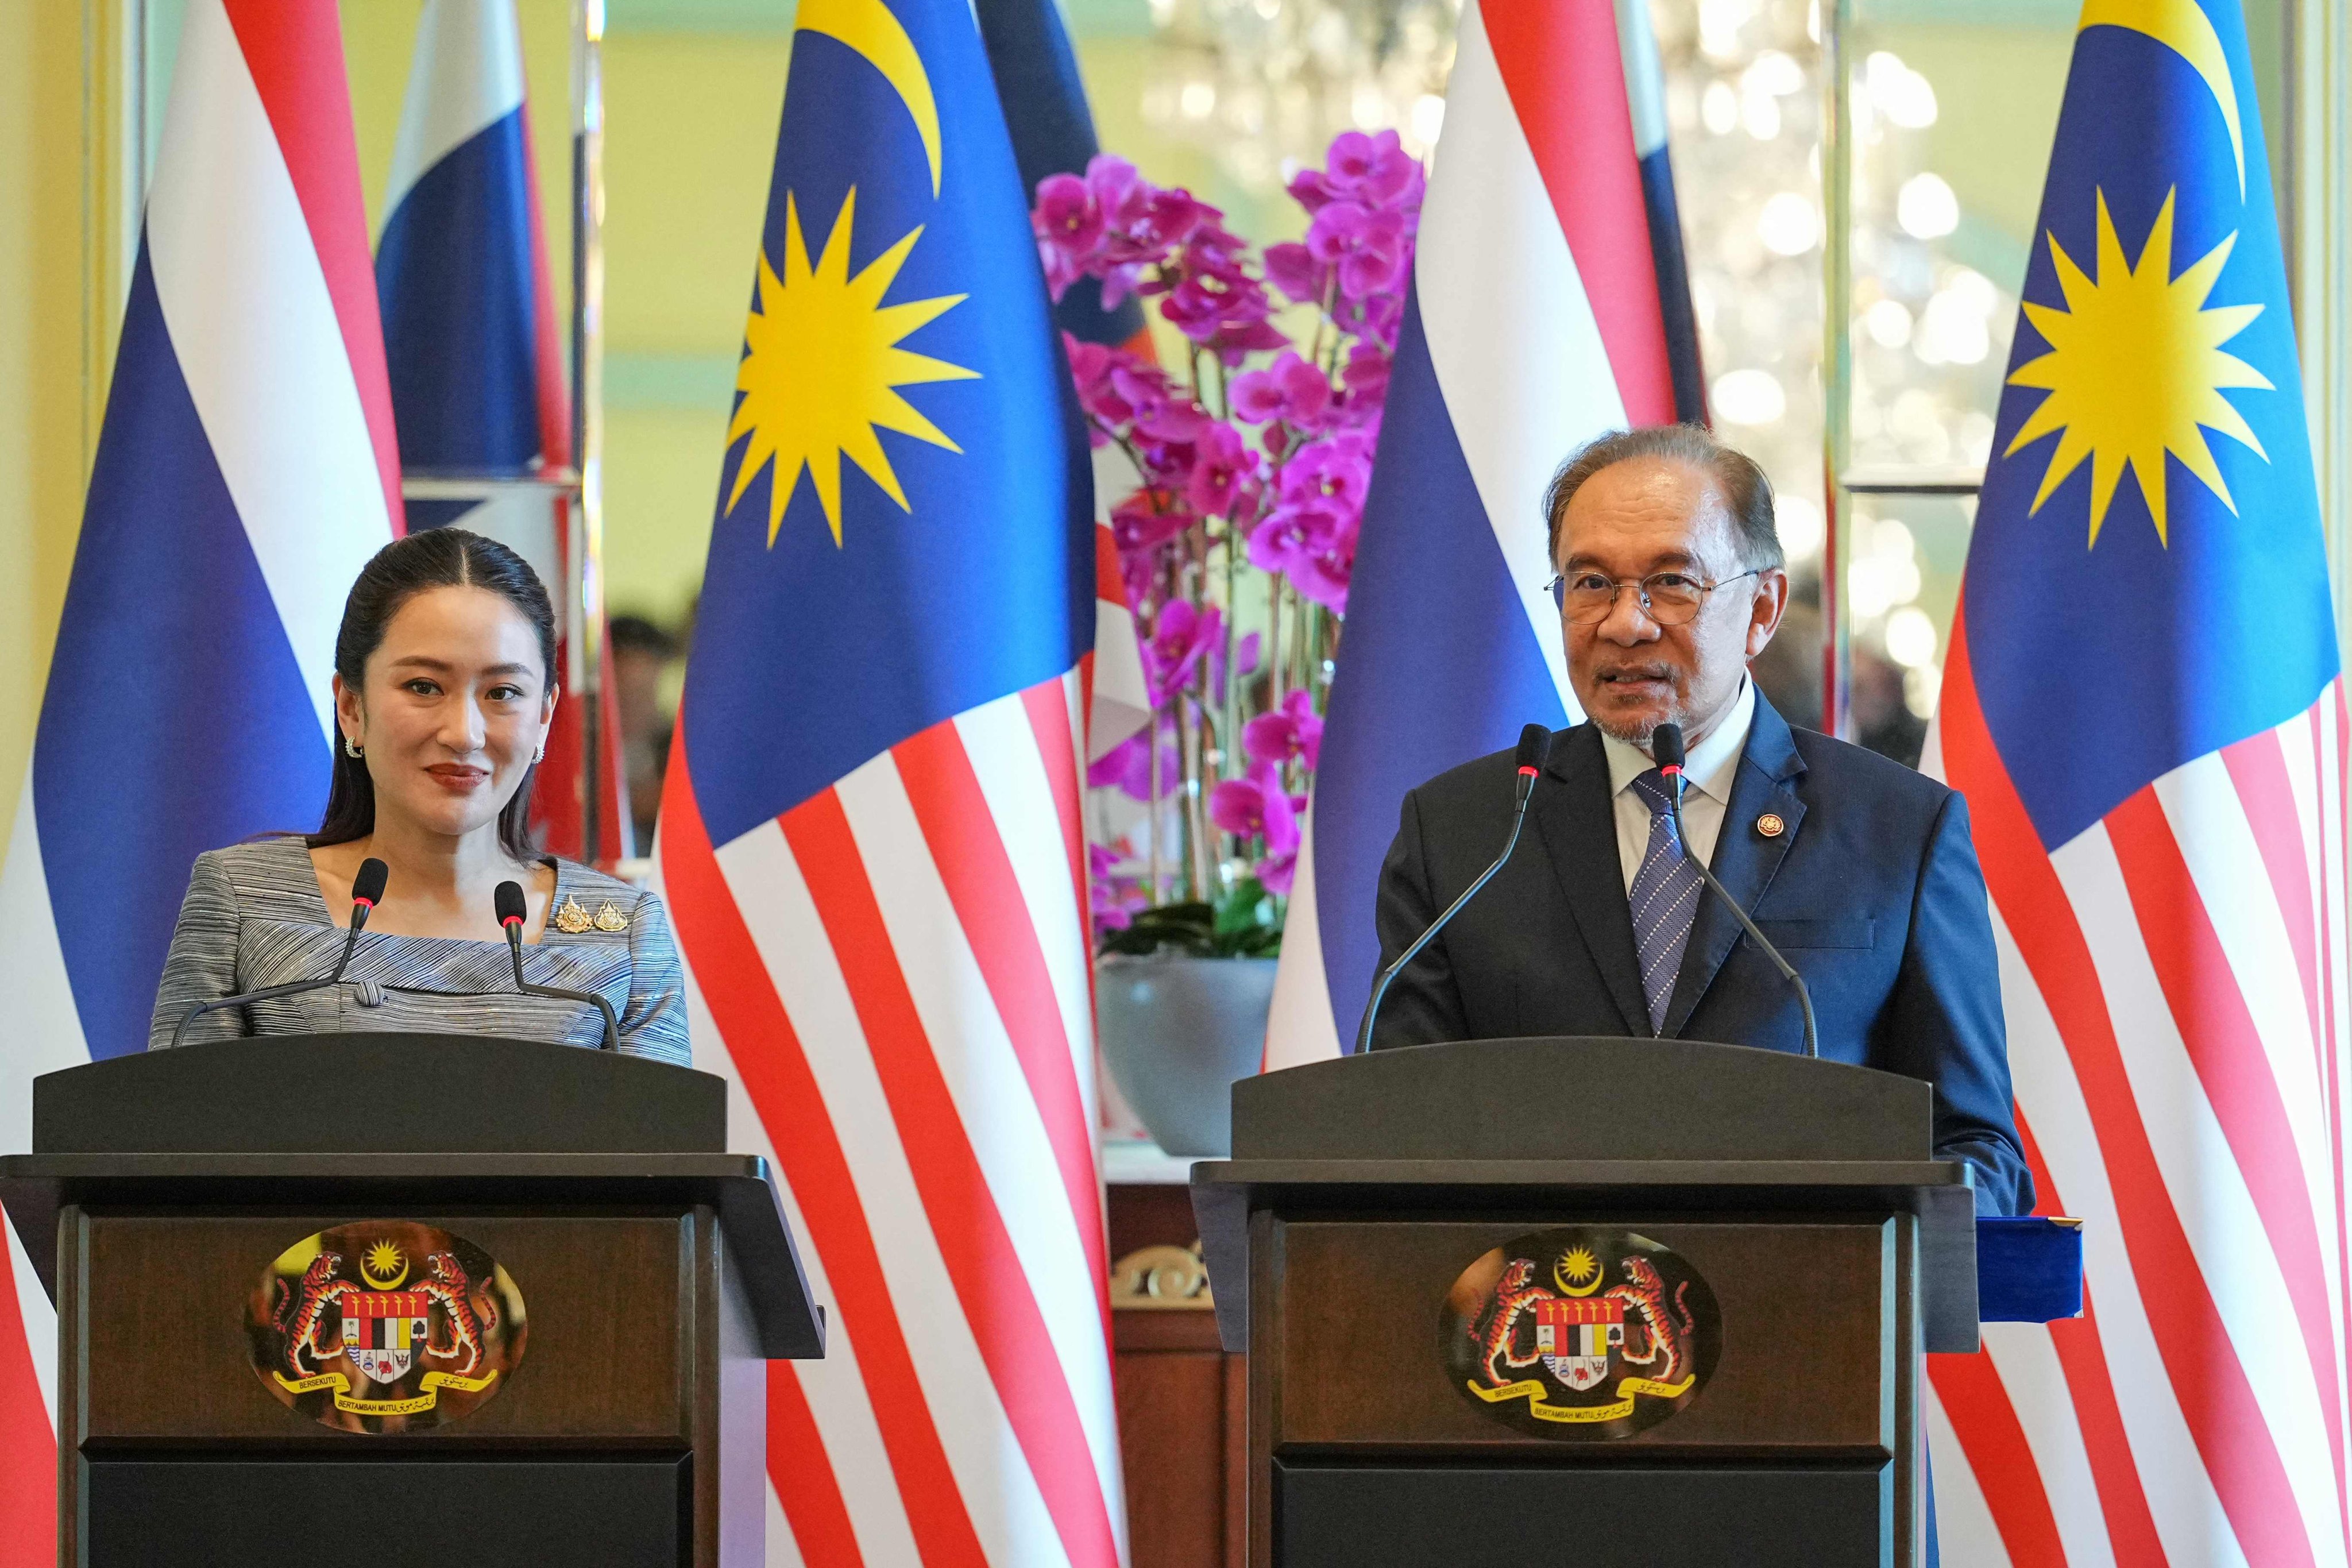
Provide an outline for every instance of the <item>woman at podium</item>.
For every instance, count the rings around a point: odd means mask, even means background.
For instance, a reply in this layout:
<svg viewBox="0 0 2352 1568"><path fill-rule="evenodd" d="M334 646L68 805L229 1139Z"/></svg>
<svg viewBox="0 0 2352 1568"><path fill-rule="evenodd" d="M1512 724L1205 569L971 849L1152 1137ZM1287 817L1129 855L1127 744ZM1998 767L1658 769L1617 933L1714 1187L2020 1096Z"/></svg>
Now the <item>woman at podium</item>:
<svg viewBox="0 0 2352 1568"><path fill-rule="evenodd" d="M504 544L458 528L417 531L385 547L363 568L348 598L335 647L333 690L339 735L324 818L315 833L270 835L199 856L178 918L151 1025L150 1048L241 1036L401 1031L536 1038L595 1047L607 1040L600 996L613 1011L621 1050L689 1064L680 962L659 899L591 868L539 852L528 826L532 780L556 705L554 618L548 593L530 566ZM347 957L344 910L366 917L335 984L317 985ZM572 991L577 1000L521 992L507 923L520 932L520 977L530 988ZM389 873L371 909L362 911L371 860ZM287 992L198 1012L205 1005L276 987ZM499 909L499 889L518 883L520 904Z"/></svg>

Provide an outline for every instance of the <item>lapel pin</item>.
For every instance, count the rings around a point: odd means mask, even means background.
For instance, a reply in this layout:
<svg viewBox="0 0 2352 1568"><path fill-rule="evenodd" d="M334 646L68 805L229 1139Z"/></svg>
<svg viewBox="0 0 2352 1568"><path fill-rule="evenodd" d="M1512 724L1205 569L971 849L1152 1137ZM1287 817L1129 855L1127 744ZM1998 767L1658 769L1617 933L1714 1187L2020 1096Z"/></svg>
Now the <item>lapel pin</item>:
<svg viewBox="0 0 2352 1568"><path fill-rule="evenodd" d="M1782 817L1778 814L1768 812L1759 816L1755 823L1756 831L1763 837L1773 838L1780 837L1786 831L1787 825Z"/></svg>

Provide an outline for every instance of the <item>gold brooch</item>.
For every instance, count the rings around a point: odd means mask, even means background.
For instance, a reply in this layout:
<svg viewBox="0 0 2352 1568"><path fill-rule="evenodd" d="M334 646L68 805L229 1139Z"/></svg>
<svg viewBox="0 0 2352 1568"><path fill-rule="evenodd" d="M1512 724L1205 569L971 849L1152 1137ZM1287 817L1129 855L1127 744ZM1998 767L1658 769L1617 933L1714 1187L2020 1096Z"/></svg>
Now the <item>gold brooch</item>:
<svg viewBox="0 0 2352 1568"><path fill-rule="evenodd" d="M1784 819L1777 814L1769 812L1758 816L1755 825L1756 830L1761 836L1768 838L1777 837L1785 831L1786 826Z"/></svg>
<svg viewBox="0 0 2352 1568"><path fill-rule="evenodd" d="M553 922L559 931L567 934L578 934L590 930L595 923L586 910L568 895L553 914Z"/></svg>
<svg viewBox="0 0 2352 1568"><path fill-rule="evenodd" d="M628 930L630 922L628 915L620 910L617 905L606 900L599 909L594 917L593 924L597 930L607 932L619 932Z"/></svg>

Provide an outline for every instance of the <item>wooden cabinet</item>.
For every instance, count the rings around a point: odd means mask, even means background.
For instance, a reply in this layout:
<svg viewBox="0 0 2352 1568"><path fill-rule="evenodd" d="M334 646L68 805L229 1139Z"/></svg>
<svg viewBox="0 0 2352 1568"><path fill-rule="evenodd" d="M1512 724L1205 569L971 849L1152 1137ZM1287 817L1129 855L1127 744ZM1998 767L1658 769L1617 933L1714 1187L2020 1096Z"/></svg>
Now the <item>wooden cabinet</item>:
<svg viewBox="0 0 2352 1568"><path fill-rule="evenodd" d="M1213 1312L1203 1298L1199 1305L1113 1308L1114 1371L1128 1503L1132 1568L1241 1568L1246 1545L1246 1450L1244 1358L1221 1351ZM1108 1191L1112 1258L1129 1258L1148 1247L1190 1247L1197 1238L1188 1188L1179 1184L1115 1184Z"/></svg>

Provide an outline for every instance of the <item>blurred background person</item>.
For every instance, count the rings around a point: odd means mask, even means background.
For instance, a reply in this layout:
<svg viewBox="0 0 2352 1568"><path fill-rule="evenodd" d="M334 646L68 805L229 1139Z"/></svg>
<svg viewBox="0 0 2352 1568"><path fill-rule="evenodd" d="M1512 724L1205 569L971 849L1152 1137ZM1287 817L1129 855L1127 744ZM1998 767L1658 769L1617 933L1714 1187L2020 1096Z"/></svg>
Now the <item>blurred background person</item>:
<svg viewBox="0 0 2352 1568"><path fill-rule="evenodd" d="M635 847L640 855L650 855L677 709L677 677L683 665L684 639L642 616L616 616L610 622L607 669L617 704L628 802L633 821Z"/></svg>

